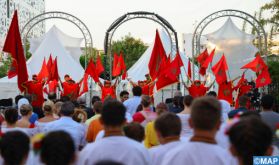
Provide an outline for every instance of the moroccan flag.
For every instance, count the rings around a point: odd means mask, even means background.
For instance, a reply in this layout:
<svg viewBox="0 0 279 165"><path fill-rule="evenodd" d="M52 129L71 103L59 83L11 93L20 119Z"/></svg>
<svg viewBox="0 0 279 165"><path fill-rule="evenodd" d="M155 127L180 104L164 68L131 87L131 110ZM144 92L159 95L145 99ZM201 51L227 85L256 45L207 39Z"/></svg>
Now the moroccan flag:
<svg viewBox="0 0 279 165"><path fill-rule="evenodd" d="M45 58L44 58L42 66L40 71L38 75L38 80L41 81L48 79L49 75L49 73L46 63Z"/></svg>
<svg viewBox="0 0 279 165"><path fill-rule="evenodd" d="M221 100L225 100L229 102L231 105L233 101L233 95L232 97L233 91L233 85L231 81L229 82L225 82L219 85L218 94L218 99Z"/></svg>
<svg viewBox="0 0 279 165"><path fill-rule="evenodd" d="M100 55L97 57L96 64L96 73L99 77L104 71L104 68L102 63Z"/></svg>
<svg viewBox="0 0 279 165"><path fill-rule="evenodd" d="M268 67L267 66L261 57L260 54L257 54L255 59L242 67L240 68L243 69L250 69L257 73L259 73L259 72L264 70Z"/></svg>
<svg viewBox="0 0 279 165"><path fill-rule="evenodd" d="M267 85L271 83L271 80L270 75L267 68L262 71L261 72L258 76L256 80L256 88L262 87Z"/></svg>
<svg viewBox="0 0 279 165"><path fill-rule="evenodd" d="M127 75L126 66L123 55L121 52L118 60L118 62L119 64L117 65L120 65L122 76L123 81L125 79Z"/></svg>
<svg viewBox="0 0 279 165"><path fill-rule="evenodd" d="M78 98L79 92L79 84L77 83L70 83L64 82L63 85L63 91L62 96L67 96L72 100L76 100Z"/></svg>
<svg viewBox="0 0 279 165"><path fill-rule="evenodd" d="M29 94L30 95L32 99L31 98L32 102L31 103L33 107L42 107L43 103L44 103L43 90L43 83L41 82L28 81L25 85L27 89L27 94Z"/></svg>
<svg viewBox="0 0 279 165"><path fill-rule="evenodd" d="M235 89L238 89L243 83L245 79L245 73L244 71L240 79L235 87Z"/></svg>
<svg viewBox="0 0 279 165"><path fill-rule="evenodd" d="M115 53L114 52L114 56L112 70L112 76L115 76L113 77L117 76L121 74L121 67L119 61L118 63L119 58L117 54Z"/></svg>
<svg viewBox="0 0 279 165"><path fill-rule="evenodd" d="M58 69L57 62L57 57L56 57L52 65L50 75L51 73L51 77L50 80L54 80L58 81L59 79Z"/></svg>
<svg viewBox="0 0 279 165"><path fill-rule="evenodd" d="M85 73L83 78L83 82L82 80L79 84L80 89L79 87L79 96L83 95L84 93L88 92L88 88L89 90L88 85L88 79L89 75Z"/></svg>
<svg viewBox="0 0 279 165"><path fill-rule="evenodd" d="M24 51L22 45L19 28L17 10L15 10L13 18L9 29L6 38L3 49L4 52L10 53L10 54L12 58L12 63L8 72L8 78L11 78L17 75L17 79L18 87L21 92L25 90L24 89L21 84L25 82L28 80L28 76L26 64L26 60L24 55Z"/></svg>
<svg viewBox="0 0 279 165"><path fill-rule="evenodd" d="M170 79L168 76L164 75L160 75L160 76L157 81L156 84L156 88L158 91L163 88L167 86L171 85L175 83L178 83L178 79L177 78L173 79Z"/></svg>
<svg viewBox="0 0 279 165"><path fill-rule="evenodd" d="M227 81L226 71L228 70L228 66L227 65L225 56L223 55L219 61L212 67L212 71L214 74L216 78L216 80L218 84L222 84L222 83Z"/></svg>
<svg viewBox="0 0 279 165"><path fill-rule="evenodd" d="M96 68L94 63L92 59L90 59L90 60L85 71L86 74L90 75L92 79L96 82L99 82L99 77L96 73Z"/></svg>
<svg viewBox="0 0 279 165"><path fill-rule="evenodd" d="M187 74L190 79L192 78L192 76L191 63L189 59L188 60L188 73Z"/></svg>
<svg viewBox="0 0 279 165"><path fill-rule="evenodd" d="M211 52L209 56L208 55L208 59L207 57L206 59L202 65L201 67L205 68L206 69L207 69L209 65L212 61L215 53L215 47Z"/></svg>
<svg viewBox="0 0 279 165"><path fill-rule="evenodd" d="M53 62L52 55L50 53L50 56L47 63L47 67L49 71L50 73L52 68Z"/></svg>
<svg viewBox="0 0 279 165"><path fill-rule="evenodd" d="M202 66L208 57L208 55L209 57L208 52L206 48L197 58L197 62L201 65L199 66Z"/></svg>
<svg viewBox="0 0 279 165"><path fill-rule="evenodd" d="M148 66L149 70L149 73L152 79L155 80L158 76L159 78L160 71L162 71L163 67L161 67L162 61L166 60L167 57L162 43L157 29L156 32L155 40L153 48L150 59Z"/></svg>

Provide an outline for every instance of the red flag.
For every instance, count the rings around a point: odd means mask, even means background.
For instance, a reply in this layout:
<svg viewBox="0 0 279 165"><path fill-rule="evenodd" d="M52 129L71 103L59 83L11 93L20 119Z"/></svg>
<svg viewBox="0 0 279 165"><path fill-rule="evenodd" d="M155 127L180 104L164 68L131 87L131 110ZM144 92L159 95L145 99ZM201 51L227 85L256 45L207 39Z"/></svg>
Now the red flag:
<svg viewBox="0 0 279 165"><path fill-rule="evenodd" d="M176 79L171 79L165 75L161 75L158 79L156 83L156 89L159 90L165 87L173 84L178 82L178 81L177 77Z"/></svg>
<svg viewBox="0 0 279 165"><path fill-rule="evenodd" d="M150 75L153 80L160 76L159 75L161 70L164 69L161 64L163 63L161 62L167 59L166 54L162 43L157 29L156 31L156 35L153 49L151 55L150 60L148 66Z"/></svg>
<svg viewBox="0 0 279 165"><path fill-rule="evenodd" d="M121 67L119 61L118 63L119 59L119 58L117 54L115 52L114 56L113 65L112 72L112 76L117 76L121 74Z"/></svg>
<svg viewBox="0 0 279 165"><path fill-rule="evenodd" d="M50 56L47 63L47 67L49 71L50 73L52 68L53 62L52 55L50 55Z"/></svg>
<svg viewBox="0 0 279 165"><path fill-rule="evenodd" d="M227 65L225 56L223 55L221 59L212 67L212 70L216 78L216 80L218 84L222 84L222 83L227 81L226 71L228 70L228 66Z"/></svg>
<svg viewBox="0 0 279 165"><path fill-rule="evenodd" d="M245 80L245 73L244 71L240 79L235 87L235 89L237 89L242 85Z"/></svg>
<svg viewBox="0 0 279 165"><path fill-rule="evenodd" d="M258 76L256 80L256 88L262 87L267 85L271 83L271 80L270 75L267 68L263 70Z"/></svg>
<svg viewBox="0 0 279 165"><path fill-rule="evenodd" d="M49 81L46 85L45 89L44 87L44 92L47 94L52 93L56 93L58 85L58 81L54 80L53 81Z"/></svg>
<svg viewBox="0 0 279 165"><path fill-rule="evenodd" d="M192 77L191 64L190 60L188 58L188 76L191 80Z"/></svg>
<svg viewBox="0 0 279 165"><path fill-rule="evenodd" d="M80 82L79 87L80 85L79 92L79 96L83 95L84 93L88 92L88 88L89 90L88 85L88 77L89 75L85 73L83 79L84 80Z"/></svg>
<svg viewBox="0 0 279 165"><path fill-rule="evenodd" d="M208 52L206 48L197 58L197 60L200 65L201 67L205 61L208 57L208 55L209 57Z"/></svg>
<svg viewBox="0 0 279 165"><path fill-rule="evenodd" d="M32 98L32 103L31 103L33 107L42 107L44 101L43 92L43 83L41 82L28 81L25 85L27 89L27 94L29 94Z"/></svg>
<svg viewBox="0 0 279 165"><path fill-rule="evenodd" d="M121 63L119 64L121 69L122 75L122 77L123 81L127 76L126 66L123 55L121 52L118 60L118 63Z"/></svg>
<svg viewBox="0 0 279 165"><path fill-rule="evenodd" d="M240 68L243 69L250 69L257 73L259 73L261 71L266 69L267 67L267 66L259 54L257 54L255 59L242 67Z"/></svg>
<svg viewBox="0 0 279 165"><path fill-rule="evenodd" d="M203 68L207 69L209 65L212 61L215 53L215 47L211 52L209 56L208 55L208 59L207 57L206 59L202 65Z"/></svg>
<svg viewBox="0 0 279 165"><path fill-rule="evenodd" d="M25 90L24 89L22 86L22 83L26 82L28 80L28 76L26 64L26 60L24 55L24 51L22 45L19 28L17 10L15 10L13 18L9 29L7 34L5 43L3 49L3 51L11 54L12 59L12 63L8 72L8 78L11 78L17 75L18 76L17 79L18 87L21 92Z"/></svg>
<svg viewBox="0 0 279 165"><path fill-rule="evenodd" d="M233 101L233 95L232 97L233 91L233 85L231 81L229 82L225 82L219 85L218 94L218 99L221 100L225 100L229 102L231 105Z"/></svg>
<svg viewBox="0 0 279 165"><path fill-rule="evenodd" d="M96 73L98 76L102 75L100 74L104 72L104 68L102 63L100 55L97 57L96 64Z"/></svg>
<svg viewBox="0 0 279 165"><path fill-rule="evenodd" d="M79 94L79 84L77 83L72 83L64 82L63 85L63 91L62 96L67 96L72 100L76 100L78 98Z"/></svg>
<svg viewBox="0 0 279 165"><path fill-rule="evenodd" d="M91 58L85 71L85 73L86 73L92 77L95 82L99 82L99 77L96 73L96 68L94 63L92 59Z"/></svg>
<svg viewBox="0 0 279 165"><path fill-rule="evenodd" d="M56 57L52 65L50 75L51 73L51 77L50 80L54 80L58 81L59 79L58 69L57 62L57 57Z"/></svg>
<svg viewBox="0 0 279 165"><path fill-rule="evenodd" d="M45 80L49 77L49 73L46 63L45 58L44 58L42 66L40 71L38 75L38 80L41 81Z"/></svg>

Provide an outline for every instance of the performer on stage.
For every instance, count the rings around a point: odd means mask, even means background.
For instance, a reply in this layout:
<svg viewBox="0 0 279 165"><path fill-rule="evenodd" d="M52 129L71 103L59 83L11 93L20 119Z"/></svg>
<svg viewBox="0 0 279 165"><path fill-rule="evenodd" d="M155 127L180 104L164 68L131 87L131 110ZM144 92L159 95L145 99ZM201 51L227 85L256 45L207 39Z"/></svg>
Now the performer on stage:
<svg viewBox="0 0 279 165"><path fill-rule="evenodd" d="M63 91L61 96L67 96L72 100L76 100L78 98L79 94L79 89L80 89L79 85L80 83L83 79L83 78L77 83L73 80L72 79L67 73L64 77L64 81L65 80L62 84L61 82L63 89Z"/></svg>
<svg viewBox="0 0 279 165"><path fill-rule="evenodd" d="M245 80L239 85L241 86L238 86L236 90L238 90L237 98L236 99L235 104L235 108L238 108L239 106L239 102L238 104L239 97L247 94L251 91L253 87L250 85L248 83L247 79L243 79ZM250 101L248 101L249 106L248 104L247 107L250 107Z"/></svg>
<svg viewBox="0 0 279 165"><path fill-rule="evenodd" d="M189 77L190 83L191 81L191 86L188 86L184 83L183 82L184 87L188 90L190 95L194 98L200 97L205 95L208 90L213 86L214 82L214 81L207 87L205 86L206 82L207 81L201 82L200 80L196 80L193 82Z"/></svg>
<svg viewBox="0 0 279 165"><path fill-rule="evenodd" d="M143 81L139 80L138 83L133 82L129 77L128 81L134 86L132 87L138 86L142 88L142 95L146 95L151 96L153 95L153 91L155 82L151 80L150 75L148 74L145 75L146 79L146 80Z"/></svg>
<svg viewBox="0 0 279 165"><path fill-rule="evenodd" d="M118 79L117 78L115 82L112 86L111 84L111 81L106 80L104 81L104 85L100 82L97 84L101 87L102 95L102 101L103 101L108 97L114 98L115 100L116 96L116 91L115 93L117 82L118 84Z"/></svg>
<svg viewBox="0 0 279 165"><path fill-rule="evenodd" d="M32 100L31 105L36 108L41 108L44 102L43 91L43 87L45 83L45 81L38 81L38 78L36 74L34 74L31 81L28 81L22 84L22 85L25 89L25 94L27 94L31 96Z"/></svg>

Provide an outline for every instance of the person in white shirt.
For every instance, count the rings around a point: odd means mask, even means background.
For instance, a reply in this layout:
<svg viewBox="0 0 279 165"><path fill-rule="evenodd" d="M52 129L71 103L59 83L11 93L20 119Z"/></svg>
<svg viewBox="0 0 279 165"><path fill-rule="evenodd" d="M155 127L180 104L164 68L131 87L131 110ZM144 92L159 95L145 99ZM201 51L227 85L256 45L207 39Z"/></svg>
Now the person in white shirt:
<svg viewBox="0 0 279 165"><path fill-rule="evenodd" d="M210 97L202 97L194 100L194 101L191 107L191 114L189 119L189 123L193 130L193 135L190 139L190 141L179 145L172 150L169 151L162 161L162 165L168 165L172 164L179 165L189 164L194 165L206 165L210 164L219 165L223 165L227 163L228 152L216 144L215 135L218 130L221 123L221 106L219 102L216 98Z"/></svg>
<svg viewBox="0 0 279 165"><path fill-rule="evenodd" d="M181 123L179 117L173 113L164 113L156 119L155 124L155 128L159 141L161 145L153 147L154 148L149 149L149 150L151 157L152 165L161 165L163 158L168 155L166 155L169 150L179 145L181 142L179 141L181 129Z"/></svg>
<svg viewBox="0 0 279 165"><path fill-rule="evenodd" d="M137 86L135 86L134 88L133 86L132 93L133 93L133 97L128 99L129 100L124 101L124 103L123 103L127 110L127 113L129 113L131 117L132 116L136 113L136 111L141 102L141 99L142 91L141 87Z"/></svg>
<svg viewBox="0 0 279 165"><path fill-rule="evenodd" d="M125 115L126 109L124 105L120 102L115 100L111 100L104 103L103 109L101 113L101 121L104 126L104 136L105 137L94 143L87 144L87 146L80 152L78 164L87 165L91 165L96 163L100 161L108 160L115 161L121 163L125 165L150 165L150 157L148 152L141 143L130 139L124 136L122 128L125 123Z"/></svg>
<svg viewBox="0 0 279 165"><path fill-rule="evenodd" d="M45 128L46 132L56 131L61 130L66 132L70 134L73 139L75 143L76 149L80 149L81 147L85 146L86 142L85 138L86 134L86 130L84 126L79 123L78 123L72 119L72 115L74 114L74 108L75 108L73 103L69 101L67 101L62 104L60 112L61 118L48 124Z"/></svg>
<svg viewBox="0 0 279 165"><path fill-rule="evenodd" d="M190 107L193 101L193 97L189 95L188 95L183 98L183 100L184 110L181 112L177 114L181 121L182 126L181 137L180 137L182 141L188 141L189 139L193 134L193 129L189 126L189 122L188 121L190 117L191 110Z"/></svg>

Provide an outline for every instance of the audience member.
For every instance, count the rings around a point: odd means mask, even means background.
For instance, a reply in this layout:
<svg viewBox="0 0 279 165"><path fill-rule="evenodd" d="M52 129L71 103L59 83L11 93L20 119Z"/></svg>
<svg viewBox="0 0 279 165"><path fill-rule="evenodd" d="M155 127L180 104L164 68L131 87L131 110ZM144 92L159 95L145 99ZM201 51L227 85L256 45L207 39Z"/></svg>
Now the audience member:
<svg viewBox="0 0 279 165"><path fill-rule="evenodd" d="M123 103L127 110L127 113L129 113L131 117L132 116L136 113L136 111L141 102L141 99L142 91L141 87L137 86L135 86L134 88L133 86L132 93L133 93L133 97L128 99L129 100L124 101L124 103Z"/></svg>
<svg viewBox="0 0 279 165"><path fill-rule="evenodd" d="M143 110L135 113L133 116L133 121L136 122L140 123L142 126L146 126L147 123L155 120L156 116L157 116L155 112L152 111L151 107L152 101L151 97L147 96L148 95L143 95L141 100L141 104L143 108Z"/></svg>
<svg viewBox="0 0 279 165"><path fill-rule="evenodd" d="M231 111L228 113L228 117L231 119L232 118L239 113L242 113L248 111L247 106L246 108L247 104L248 100L249 102L249 98L247 96L243 95L244 96L240 96L238 101L239 105L239 108Z"/></svg>
<svg viewBox="0 0 279 165"><path fill-rule="evenodd" d="M124 90L120 92L120 99L122 103L129 99L129 92L128 92L125 90Z"/></svg>
<svg viewBox="0 0 279 165"><path fill-rule="evenodd" d="M137 141L141 143L144 139L145 135L145 131L143 126L138 123L134 122L130 123L124 126L123 129L125 136L129 138Z"/></svg>

